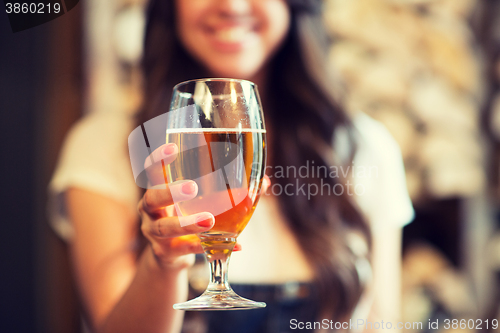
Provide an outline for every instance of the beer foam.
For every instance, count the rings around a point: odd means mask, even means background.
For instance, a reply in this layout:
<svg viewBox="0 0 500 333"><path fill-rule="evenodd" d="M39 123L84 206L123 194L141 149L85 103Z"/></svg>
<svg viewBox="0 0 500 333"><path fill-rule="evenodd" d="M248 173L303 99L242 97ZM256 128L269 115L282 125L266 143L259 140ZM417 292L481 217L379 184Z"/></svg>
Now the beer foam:
<svg viewBox="0 0 500 333"><path fill-rule="evenodd" d="M167 129L166 132L167 134L182 133L196 133L215 132L222 133L226 132L235 133L266 133L265 129L240 128L176 128L174 129Z"/></svg>

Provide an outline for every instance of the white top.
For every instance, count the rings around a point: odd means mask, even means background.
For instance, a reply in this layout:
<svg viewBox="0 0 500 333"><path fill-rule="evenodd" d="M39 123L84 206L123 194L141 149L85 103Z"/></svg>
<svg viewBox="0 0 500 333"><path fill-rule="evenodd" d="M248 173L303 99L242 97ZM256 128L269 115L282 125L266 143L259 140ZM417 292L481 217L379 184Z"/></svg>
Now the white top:
<svg viewBox="0 0 500 333"><path fill-rule="evenodd" d="M51 225L58 235L67 241L71 240L73 229L67 215L64 193L69 187L77 187L97 192L119 201L133 208L138 204L140 189L135 183L128 156L127 139L135 125L132 116L120 113L97 112L84 117L71 129L64 144L56 170L49 186ZM413 220L414 211L407 191L403 163L398 145L383 125L364 114L360 114L354 120L358 150L350 171L346 167L329 170L338 174L352 171L353 182L352 186L344 187L345 191L358 194L354 197L363 213L368 218L374 230L387 227L401 227ZM255 220L268 220L271 200L263 198L257 207L251 222L241 237L252 235L250 229ZM336 145L336 151L342 152L343 136L340 132ZM341 191L339 186L336 191Z"/></svg>
<svg viewBox="0 0 500 333"><path fill-rule="evenodd" d="M404 166L399 146L385 127L378 122L361 112L354 120L354 125L357 131L356 136L358 144L358 149L353 161L354 169L353 179L358 191L355 200L371 224L373 230L381 230L387 227L402 227L412 221L414 217L414 210L407 190Z"/></svg>
<svg viewBox="0 0 500 333"><path fill-rule="evenodd" d="M58 235L66 241L70 241L74 232L71 223L68 219L64 193L69 187L76 187L97 192L101 194L122 202L131 207L136 207L139 197L140 189L135 184L128 155L127 138L133 128L134 122L132 117L121 113L95 112L84 117L76 123L70 131L65 140L54 175L49 185L49 205L50 223Z"/></svg>

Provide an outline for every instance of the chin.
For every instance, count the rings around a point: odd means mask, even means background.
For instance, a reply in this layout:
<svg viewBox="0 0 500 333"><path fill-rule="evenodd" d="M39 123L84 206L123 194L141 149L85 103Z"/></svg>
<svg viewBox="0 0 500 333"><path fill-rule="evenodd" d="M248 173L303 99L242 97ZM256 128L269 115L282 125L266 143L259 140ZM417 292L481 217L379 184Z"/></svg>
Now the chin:
<svg viewBox="0 0 500 333"><path fill-rule="evenodd" d="M258 68L249 68L247 64L243 65L229 65L217 68L213 68L212 72L216 77L231 78L239 79L250 80L257 74Z"/></svg>

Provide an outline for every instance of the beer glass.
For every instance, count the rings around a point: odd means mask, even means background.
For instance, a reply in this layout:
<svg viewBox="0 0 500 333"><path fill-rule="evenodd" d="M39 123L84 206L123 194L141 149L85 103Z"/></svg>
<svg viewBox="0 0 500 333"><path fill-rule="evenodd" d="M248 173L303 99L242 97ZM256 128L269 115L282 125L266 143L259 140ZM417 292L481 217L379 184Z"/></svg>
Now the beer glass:
<svg viewBox="0 0 500 333"><path fill-rule="evenodd" d="M167 113L166 143L176 143L179 148L179 154L171 164L165 166L165 172L168 183L186 180L194 180L198 186L198 196L188 201L176 201L174 196L174 207L178 215L182 216L208 211L214 215L215 221L213 228L198 235L210 265L210 282L205 292L195 299L173 305L176 310L226 310L259 308L266 307L265 303L252 301L238 296L231 288L228 282L228 262L237 238L251 218L258 201L265 171L266 151L266 132L261 104L256 85L249 81L232 79L201 79L180 83L174 87L170 109Z"/></svg>

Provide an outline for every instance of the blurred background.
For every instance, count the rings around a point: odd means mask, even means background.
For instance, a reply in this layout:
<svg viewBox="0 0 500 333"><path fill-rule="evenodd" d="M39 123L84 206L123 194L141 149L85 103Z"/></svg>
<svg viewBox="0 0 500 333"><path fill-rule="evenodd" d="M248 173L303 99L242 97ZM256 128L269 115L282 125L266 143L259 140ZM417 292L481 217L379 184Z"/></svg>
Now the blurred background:
<svg viewBox="0 0 500 333"><path fill-rule="evenodd" d="M500 0L326 0L324 11L325 22L334 42L330 52L331 63L336 73L339 95L344 107L353 112L362 110L386 125L401 147L407 172L407 183L416 211L416 220L404 229L403 296L403 321L427 323L429 319L500 319ZM78 301L72 281L65 245L48 226L46 210L46 189L65 135L72 124L87 110L106 109L133 113L140 103L140 62L145 0L86 0L60 18L38 27L12 34L6 15L0 13L0 123L2 163L2 215L0 294L0 327L2 332L81 332Z"/></svg>

